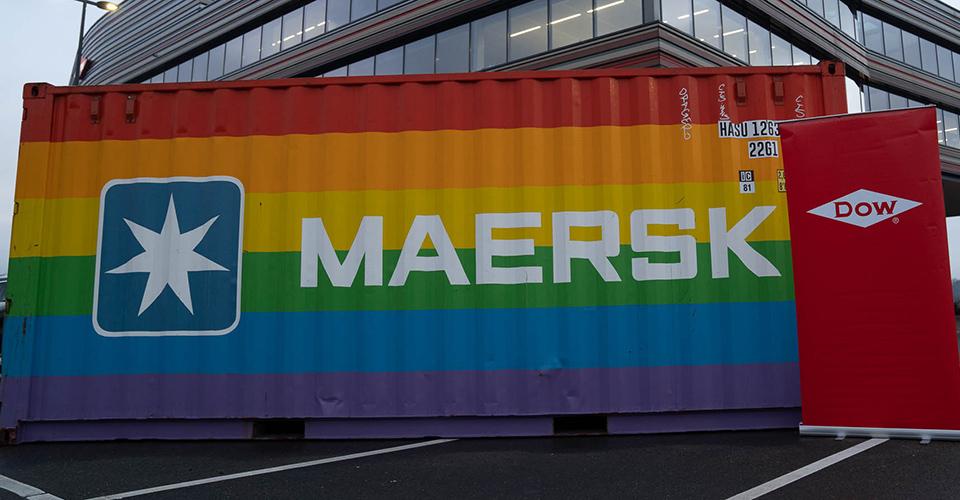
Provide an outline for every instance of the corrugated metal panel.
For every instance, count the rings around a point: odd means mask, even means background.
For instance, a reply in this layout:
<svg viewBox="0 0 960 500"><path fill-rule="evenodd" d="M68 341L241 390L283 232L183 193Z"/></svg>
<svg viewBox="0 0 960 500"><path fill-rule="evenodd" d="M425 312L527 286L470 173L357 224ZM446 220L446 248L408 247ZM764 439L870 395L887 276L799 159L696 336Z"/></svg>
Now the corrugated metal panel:
<svg viewBox="0 0 960 500"><path fill-rule="evenodd" d="M779 158L748 158L749 139L721 137L720 129L770 136L759 119L783 119L845 112L842 67L826 63L818 67L514 73L82 88L27 86L10 273L11 314L4 339L2 427L11 428L32 422L170 419L487 416L654 412L789 407L798 405L795 323L785 194L778 189ZM740 188L743 170L752 171L752 186Z"/></svg>

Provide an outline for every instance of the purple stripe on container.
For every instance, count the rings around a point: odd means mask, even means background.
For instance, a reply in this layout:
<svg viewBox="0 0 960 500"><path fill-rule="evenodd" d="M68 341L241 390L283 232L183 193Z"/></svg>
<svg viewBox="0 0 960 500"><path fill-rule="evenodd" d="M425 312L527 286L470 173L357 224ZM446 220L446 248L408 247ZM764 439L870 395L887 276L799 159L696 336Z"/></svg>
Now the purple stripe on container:
<svg viewBox="0 0 960 500"><path fill-rule="evenodd" d="M502 417L427 417L306 419L304 429L304 439L375 439L398 438L548 436L554 433L553 418L548 416ZM134 439L248 439L253 437L253 423L248 420L101 420L97 421L44 421L23 423L18 430L18 442ZM608 434L633 434L675 432L782 428L795 428L800 420L800 410L796 408L772 408L755 410L732 410L677 413L619 414L607 416Z"/></svg>
<svg viewBox="0 0 960 500"><path fill-rule="evenodd" d="M193 440L216 439L250 439L252 435L252 422L240 420L160 420L108 421L34 422L22 424L18 430L17 439L19 443L43 441L94 441L128 439Z"/></svg>
<svg viewBox="0 0 960 500"><path fill-rule="evenodd" d="M480 371L446 372L264 374L254 375L144 375L77 377L5 378L2 427L12 427L19 421L105 419L179 419L260 418L489 416L588 413L630 413L788 407L799 407L799 373L797 363L771 364L576 369L533 371Z"/></svg>
<svg viewBox="0 0 960 500"><path fill-rule="evenodd" d="M536 416L519 417L500 416L496 417L437 417L320 419L308 420L305 425L305 439L366 439L446 437L510 437L551 435L553 431L553 421L552 417Z"/></svg>
<svg viewBox="0 0 960 500"><path fill-rule="evenodd" d="M800 408L781 408L780 409L738 410L674 413L654 413L634 415L612 415L608 417L608 434L634 434L703 431L785 428L798 428L801 418Z"/></svg>

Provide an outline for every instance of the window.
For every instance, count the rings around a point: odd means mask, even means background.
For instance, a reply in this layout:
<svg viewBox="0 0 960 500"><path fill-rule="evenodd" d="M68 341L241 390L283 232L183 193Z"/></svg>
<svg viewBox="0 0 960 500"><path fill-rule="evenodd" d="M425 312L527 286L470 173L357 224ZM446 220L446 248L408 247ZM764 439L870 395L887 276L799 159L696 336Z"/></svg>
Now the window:
<svg viewBox="0 0 960 500"><path fill-rule="evenodd" d="M956 53L952 53L952 57L954 69L954 77L955 81L960 82L960 54Z"/></svg>
<svg viewBox="0 0 960 500"><path fill-rule="evenodd" d="M471 70L478 71L502 64L506 61L506 53L507 23L506 12L500 12L478 20L471 23Z"/></svg>
<svg viewBox="0 0 960 500"><path fill-rule="evenodd" d="M642 0L596 0L596 6L594 10L596 21L597 36L608 34L634 26L638 26L643 24L643 4Z"/></svg>
<svg viewBox="0 0 960 500"><path fill-rule="evenodd" d="M890 93L889 96L889 101L890 109L903 109L909 107L908 100L904 97Z"/></svg>
<svg viewBox="0 0 960 500"><path fill-rule="evenodd" d="M841 0L839 4L840 26L842 31L853 39L857 39L856 24L856 16L854 10Z"/></svg>
<svg viewBox="0 0 960 500"><path fill-rule="evenodd" d="M380 53L375 56L375 75L392 75L403 74L403 47L399 47Z"/></svg>
<svg viewBox="0 0 960 500"><path fill-rule="evenodd" d="M435 55L435 37L431 36L421 40L415 41L407 44L404 48L404 54L403 58L404 64L403 70L404 74L427 74L434 73Z"/></svg>
<svg viewBox="0 0 960 500"><path fill-rule="evenodd" d="M889 57L902 61L904 60L903 53L903 49L900 29L887 23L883 23L884 53Z"/></svg>
<svg viewBox="0 0 960 500"><path fill-rule="evenodd" d="M163 77L163 83L173 83L177 82L178 66L173 66L175 67L170 68L164 72Z"/></svg>
<svg viewBox="0 0 960 500"><path fill-rule="evenodd" d="M226 43L226 52L224 66L224 74L230 73L240 68L242 56L243 39L242 37L238 37Z"/></svg>
<svg viewBox="0 0 960 500"><path fill-rule="evenodd" d="M353 21L360 19L369 15L376 11L376 0L352 0L350 10L350 20Z"/></svg>
<svg viewBox="0 0 960 500"><path fill-rule="evenodd" d="M370 57L353 63L348 66L348 76L369 76L374 74L375 64L375 57Z"/></svg>
<svg viewBox="0 0 960 500"><path fill-rule="evenodd" d="M717 48L722 49L721 33L720 4L715 0L694 0L694 8L693 19L695 36L700 40Z"/></svg>
<svg viewBox="0 0 960 500"><path fill-rule="evenodd" d="M243 44L241 65L245 67L256 62L260 59L261 29L258 27L246 33L243 37Z"/></svg>
<svg viewBox="0 0 960 500"><path fill-rule="evenodd" d="M752 65L767 66L772 64L772 60L770 34L766 29L748 20L749 58L749 63Z"/></svg>
<svg viewBox="0 0 960 500"><path fill-rule="evenodd" d="M192 81L207 81L207 68L209 56L209 52L204 52L193 59L192 63Z"/></svg>
<svg viewBox="0 0 960 500"><path fill-rule="evenodd" d="M692 17L691 2L687 0L661 0L661 16L664 23L672 26L688 34L692 34Z"/></svg>
<svg viewBox="0 0 960 500"><path fill-rule="evenodd" d="M192 60L180 64L177 71L177 82L188 82L192 81Z"/></svg>
<svg viewBox="0 0 960 500"><path fill-rule="evenodd" d="M882 23L878 20L866 14L862 14L865 46L869 49L879 53L884 53L883 46L883 30Z"/></svg>
<svg viewBox="0 0 960 500"><path fill-rule="evenodd" d="M921 55L922 69L934 74L938 74L937 65L937 59L936 46L931 42L921 38L920 41Z"/></svg>
<svg viewBox="0 0 960 500"><path fill-rule="evenodd" d="M952 53L951 51L943 47L937 46L939 76L949 80L954 80L954 73Z"/></svg>
<svg viewBox="0 0 960 500"><path fill-rule="evenodd" d="M436 65L436 73L450 73L465 72L469 71L469 50L470 34L469 25L463 25L437 34Z"/></svg>
<svg viewBox="0 0 960 500"><path fill-rule="evenodd" d="M786 41L775 34L771 34L771 46L773 58L773 65L792 65L792 49L791 44Z"/></svg>
<svg viewBox="0 0 960 500"><path fill-rule="evenodd" d="M943 145L944 141L944 135L943 116L943 112L939 107L936 111L937 115L937 120L938 138L938 142Z"/></svg>
<svg viewBox="0 0 960 500"><path fill-rule="evenodd" d="M281 50L285 50L301 43L303 36L303 31L304 9L298 9L287 14L282 17L281 44Z"/></svg>
<svg viewBox="0 0 960 500"><path fill-rule="evenodd" d="M209 51L209 58L208 65L207 80L214 80L220 77L224 74L224 67L225 45L221 45L214 48Z"/></svg>
<svg viewBox="0 0 960 500"><path fill-rule="evenodd" d="M724 51L733 56L743 61L748 61L747 47L746 22L744 16L730 9L724 5L721 10L722 14L723 44Z"/></svg>
<svg viewBox="0 0 960 500"><path fill-rule="evenodd" d="M906 31L902 31L902 36L904 57L904 61L908 64L917 68L922 68L920 46L919 38L915 35Z"/></svg>
<svg viewBox="0 0 960 500"><path fill-rule="evenodd" d="M327 72L322 75L325 77L337 77L348 76L348 67L344 66Z"/></svg>
<svg viewBox="0 0 960 500"><path fill-rule="evenodd" d="M792 46L793 65L807 65L812 64L812 60L808 54L796 46Z"/></svg>
<svg viewBox="0 0 960 500"><path fill-rule="evenodd" d="M947 111L943 111L944 137L944 141L947 146L956 148L960 148L960 121L957 114Z"/></svg>
<svg viewBox="0 0 960 500"><path fill-rule="evenodd" d="M534 0L513 8L508 11L510 31L508 42L509 60L517 60L535 54L545 52L547 48L547 0Z"/></svg>
<svg viewBox="0 0 960 500"><path fill-rule="evenodd" d="M550 48L556 48L565 46L592 38L593 34L593 20L591 0L550 0Z"/></svg>
<svg viewBox="0 0 960 500"><path fill-rule="evenodd" d="M304 6L303 17L303 40L305 41L313 38L325 32L326 22L326 0L316 0Z"/></svg>
<svg viewBox="0 0 960 500"><path fill-rule="evenodd" d="M866 95L868 102L869 111L878 111L890 109L889 94L882 90L872 87L866 87L867 90Z"/></svg>
<svg viewBox="0 0 960 500"><path fill-rule="evenodd" d="M262 36L260 57L265 58L279 52L281 47L282 40L281 33L281 18L277 18L263 26L262 31Z"/></svg>
<svg viewBox="0 0 960 500"><path fill-rule="evenodd" d="M807 4L809 8L819 15L824 16L824 0L807 0Z"/></svg>
<svg viewBox="0 0 960 500"><path fill-rule="evenodd" d="M377 3L377 10L382 10L386 8L396 4L402 1L403 0L378 0Z"/></svg>
<svg viewBox="0 0 960 500"><path fill-rule="evenodd" d="M827 21L837 27L841 27L840 18L840 8L838 0L824 0L824 16Z"/></svg>
<svg viewBox="0 0 960 500"><path fill-rule="evenodd" d="M350 0L330 0L326 7L327 11L326 23L325 27L327 32L349 23L350 17Z"/></svg>

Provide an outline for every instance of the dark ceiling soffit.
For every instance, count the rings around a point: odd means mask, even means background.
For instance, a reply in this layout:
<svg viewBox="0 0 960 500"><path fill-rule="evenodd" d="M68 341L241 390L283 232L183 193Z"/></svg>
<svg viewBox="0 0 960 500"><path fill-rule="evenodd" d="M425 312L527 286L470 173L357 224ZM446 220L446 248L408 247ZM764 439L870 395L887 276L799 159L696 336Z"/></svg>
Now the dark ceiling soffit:
<svg viewBox="0 0 960 500"><path fill-rule="evenodd" d="M960 181L960 150L950 147L940 146L941 170L956 177L954 180Z"/></svg>

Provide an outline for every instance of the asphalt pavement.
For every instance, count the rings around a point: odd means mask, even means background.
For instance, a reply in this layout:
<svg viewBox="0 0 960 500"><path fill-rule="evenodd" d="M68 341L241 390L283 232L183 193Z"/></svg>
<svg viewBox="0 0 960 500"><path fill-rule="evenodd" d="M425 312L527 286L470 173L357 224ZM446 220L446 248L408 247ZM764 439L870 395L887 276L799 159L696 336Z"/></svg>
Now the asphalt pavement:
<svg viewBox="0 0 960 500"><path fill-rule="evenodd" d="M318 461L429 441L421 440L181 442L39 443L0 448L0 474L63 499L80 499L121 493L173 484L173 488L137 497L150 499L315 498L615 498L728 498L864 442L864 440L799 437L795 430L622 436L588 436L511 439L465 439L324 463ZM904 441L889 440L769 493L765 498L959 498L960 488L956 475L960 462L960 443ZM277 472L263 469L306 462L315 464ZM196 485L183 485L188 481L221 479L231 474L244 476ZM18 497L0 492L0 500Z"/></svg>

